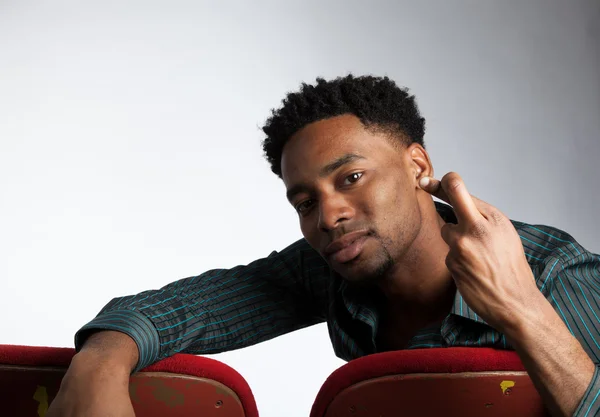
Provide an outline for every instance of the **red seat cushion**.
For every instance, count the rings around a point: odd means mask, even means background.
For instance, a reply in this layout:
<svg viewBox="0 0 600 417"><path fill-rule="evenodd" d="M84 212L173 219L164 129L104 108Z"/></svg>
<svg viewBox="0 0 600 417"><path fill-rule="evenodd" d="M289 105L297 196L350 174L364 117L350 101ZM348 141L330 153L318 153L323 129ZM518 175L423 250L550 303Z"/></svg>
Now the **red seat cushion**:
<svg viewBox="0 0 600 417"><path fill-rule="evenodd" d="M177 354L172 357L162 360L142 370L136 375L147 376L157 372L190 376L207 379L224 385L233 391L237 396L242 405L245 417L258 417L258 412L253 394L246 381L237 371L225 364L216 360L188 354ZM0 376L2 371L1 365L13 367L52 368L67 369L76 350L69 348L21 346L17 345L0 345Z"/></svg>
<svg viewBox="0 0 600 417"><path fill-rule="evenodd" d="M525 386L523 398L532 400L532 406L538 416L541 402L528 376L524 373L525 369L516 352L486 348L432 348L395 351L370 355L349 362L332 373L322 386L312 407L311 417L323 417L328 415L327 410L340 398L345 398L344 407L348 406L348 398L364 404L377 400L408 404L409 400L418 401L414 398L414 392L421 394L420 387L424 387L421 381L426 380L429 385L434 378L449 387L456 384L456 376L468 375L471 379L470 386L477 387L478 381L472 380L473 373L488 373L498 371L508 371L521 378L519 388ZM435 392L421 393L428 395L427 401L445 401L452 392L442 389ZM494 382L495 395L510 394L510 389L504 390ZM412 388L403 392L393 392L402 378L402 386ZM421 375L419 381L413 382L403 376ZM370 380L376 382L367 389L365 383ZM362 415L359 410L355 409L351 412L357 416ZM369 398L357 399L363 394L371 396ZM489 407L494 407L493 402L483 404ZM383 389L391 394L380 394ZM413 395L410 399L402 395ZM387 377L386 383L380 383ZM412 390L413 394L406 394Z"/></svg>

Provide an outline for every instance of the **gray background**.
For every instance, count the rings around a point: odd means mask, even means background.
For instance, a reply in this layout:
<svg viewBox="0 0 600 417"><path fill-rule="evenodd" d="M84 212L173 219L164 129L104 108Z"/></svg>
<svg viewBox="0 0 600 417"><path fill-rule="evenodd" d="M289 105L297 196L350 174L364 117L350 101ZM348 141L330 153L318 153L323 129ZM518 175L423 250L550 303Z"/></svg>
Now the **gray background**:
<svg viewBox="0 0 600 417"><path fill-rule="evenodd" d="M600 2L593 0L462 1L228 2L171 1L37 2L0 1L0 279L3 287L0 308L0 343L71 346L73 333L113 297L162 286L171 281L210 269L246 263L283 247L300 237L296 216L285 200L283 187L261 156L259 127L287 92L318 76L333 77L351 72L387 75L413 91L428 122L426 140L438 177L453 169L463 176L471 192L518 220L553 225L569 232L591 251L600 252L598 211L600 166ZM254 347L216 356L242 373L253 388L262 416L306 416L322 381L343 362L335 359L322 324Z"/></svg>

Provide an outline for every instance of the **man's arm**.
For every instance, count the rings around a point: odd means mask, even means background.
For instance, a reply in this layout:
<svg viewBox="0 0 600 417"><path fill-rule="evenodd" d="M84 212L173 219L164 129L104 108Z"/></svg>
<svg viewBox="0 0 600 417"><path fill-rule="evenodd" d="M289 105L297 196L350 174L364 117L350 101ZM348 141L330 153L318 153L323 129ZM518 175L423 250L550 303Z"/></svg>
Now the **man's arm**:
<svg viewBox="0 0 600 417"><path fill-rule="evenodd" d="M129 397L129 377L138 360L138 349L133 339L124 333L112 331L100 331L89 336L83 348L74 356L68 369L61 382L60 390L50 405L46 417L101 417L105 416L126 417L135 417L132 403Z"/></svg>
<svg viewBox="0 0 600 417"><path fill-rule="evenodd" d="M137 364L139 359L139 352L135 341L129 336L122 332L106 330L107 331L99 331L92 334L88 337L84 345L77 353L78 357L95 358L98 363L114 364L122 372L126 372L128 377Z"/></svg>
<svg viewBox="0 0 600 417"><path fill-rule="evenodd" d="M545 404L554 416L595 416L600 414L600 403L597 398L600 387L597 367L588 355L577 338L575 338L547 300L540 293L540 297L532 303L529 310L522 312L518 321L502 330L518 354ZM582 327L586 324L582 321L578 324Z"/></svg>
<svg viewBox="0 0 600 417"><path fill-rule="evenodd" d="M556 416L593 416L600 415L600 307L600 256L587 251L570 236L558 230L543 231L533 226L526 226L520 233L523 240L531 247L533 236L543 233L544 237L536 249L547 255L537 282L540 293L529 308L503 330L518 353L534 383Z"/></svg>
<svg viewBox="0 0 600 417"><path fill-rule="evenodd" d="M280 251L244 266L238 266L227 270L219 269L208 271L200 275L176 281L159 290L146 291L136 295L114 299L102 309L99 315L76 334L75 343L78 351L87 345L88 336L100 330L112 330L127 334L136 344L140 356L133 371L139 370L159 360L177 353L212 354L246 347L325 320L324 311L327 295L328 270L324 261L303 239Z"/></svg>
<svg viewBox="0 0 600 417"><path fill-rule="evenodd" d="M449 248L446 263L460 293L471 309L494 328L505 334L515 348L549 411L556 417L565 416L589 417L600 414L598 367L600 357L600 339L598 314L600 316L600 257L584 250L566 235L560 238L545 232L547 242L536 243L538 264L535 268L543 268L541 281L536 282L522 245L521 238L508 218L494 207L470 195L459 175L451 172L440 181L429 179L420 183L424 190L452 205L458 221L456 225L446 224L442 229L442 236Z"/></svg>
<svg viewBox="0 0 600 417"><path fill-rule="evenodd" d="M95 417L109 415L133 417L133 410L128 391L129 375L155 362L179 352L200 354L221 352L249 346L292 331L324 321L328 295L329 271L324 260L302 239L279 252L245 265L226 270L213 270L169 284L163 288L113 300L104 307L97 317L83 327L76 335L76 354L62 382L60 391L48 410L48 417L80 416Z"/></svg>

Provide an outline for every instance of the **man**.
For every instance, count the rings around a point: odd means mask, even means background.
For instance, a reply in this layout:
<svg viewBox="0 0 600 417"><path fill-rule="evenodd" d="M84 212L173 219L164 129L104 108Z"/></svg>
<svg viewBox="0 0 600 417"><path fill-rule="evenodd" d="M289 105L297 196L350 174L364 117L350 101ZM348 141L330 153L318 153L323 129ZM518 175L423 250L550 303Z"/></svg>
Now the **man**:
<svg viewBox="0 0 600 417"><path fill-rule="evenodd" d="M441 181L435 180L432 165L423 143L424 123L413 97L387 78L349 76L329 81L318 79L316 85L304 85L300 91L288 95L263 128L267 136L263 144L268 162L286 186L288 200L297 211L304 239L269 257L229 270L215 270L169 284L160 290L114 299L75 336L78 351L47 416L133 416L127 388L130 373L177 352L215 353L247 346L326 320L335 353L346 360L381 351L442 346L487 346L516 350L549 410L556 416L600 416L599 335L600 257L585 250L570 235L549 226L535 226L510 220L492 206L470 195L458 174L448 173ZM434 203L432 195L452 205Z"/></svg>

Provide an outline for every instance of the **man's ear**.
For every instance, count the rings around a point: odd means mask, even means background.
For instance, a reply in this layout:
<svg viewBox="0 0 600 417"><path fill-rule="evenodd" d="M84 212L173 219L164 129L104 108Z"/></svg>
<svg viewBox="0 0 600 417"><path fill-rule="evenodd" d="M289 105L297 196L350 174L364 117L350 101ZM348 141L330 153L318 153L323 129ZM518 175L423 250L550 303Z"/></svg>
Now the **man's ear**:
<svg viewBox="0 0 600 417"><path fill-rule="evenodd" d="M410 159L411 167L413 171L417 186L419 179L425 176L432 177L434 176L434 171L429 156L427 152L423 147L423 146L417 143L412 143L408 148L408 152Z"/></svg>

